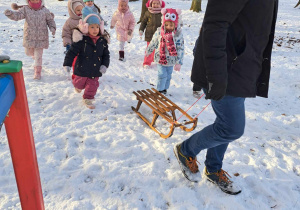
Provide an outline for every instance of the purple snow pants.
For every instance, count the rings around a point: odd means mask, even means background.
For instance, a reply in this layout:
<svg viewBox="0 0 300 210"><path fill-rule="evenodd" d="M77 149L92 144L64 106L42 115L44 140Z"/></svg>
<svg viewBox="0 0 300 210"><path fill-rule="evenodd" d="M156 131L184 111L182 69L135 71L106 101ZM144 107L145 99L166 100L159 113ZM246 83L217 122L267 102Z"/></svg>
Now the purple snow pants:
<svg viewBox="0 0 300 210"><path fill-rule="evenodd" d="M99 77L90 78L86 77L82 77L75 75L74 74L74 79L73 77L72 82L75 88L80 89L80 90L85 89L84 91L83 98L86 99L94 99L95 94L96 96L97 89L99 86Z"/></svg>

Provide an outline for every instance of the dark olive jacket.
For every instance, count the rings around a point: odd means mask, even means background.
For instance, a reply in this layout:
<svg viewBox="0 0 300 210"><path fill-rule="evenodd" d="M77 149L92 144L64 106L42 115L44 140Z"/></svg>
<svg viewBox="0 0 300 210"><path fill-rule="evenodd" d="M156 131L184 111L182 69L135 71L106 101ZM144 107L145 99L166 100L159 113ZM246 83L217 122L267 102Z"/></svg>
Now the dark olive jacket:
<svg viewBox="0 0 300 210"><path fill-rule="evenodd" d="M161 19L162 15L161 13L153 14L148 11L146 11L140 25L139 31L143 31L143 33L146 27L145 36L145 41L150 42L153 36L157 29L158 28L161 26Z"/></svg>
<svg viewBox="0 0 300 210"><path fill-rule="evenodd" d="M207 6L205 16L197 45L193 64L191 81L203 88L207 88L208 82L227 84L226 94L238 97L254 97L259 96L264 97L268 97L268 93L271 62L271 57L278 7L278 0L229 0L225 1L213 0L209 0Z"/></svg>

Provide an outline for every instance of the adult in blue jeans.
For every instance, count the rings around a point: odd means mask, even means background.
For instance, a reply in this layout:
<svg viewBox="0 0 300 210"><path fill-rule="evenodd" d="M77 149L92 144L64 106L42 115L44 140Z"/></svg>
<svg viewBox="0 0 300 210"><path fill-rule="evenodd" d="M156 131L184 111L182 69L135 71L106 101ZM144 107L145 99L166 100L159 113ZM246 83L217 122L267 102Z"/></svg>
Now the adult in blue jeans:
<svg viewBox="0 0 300 210"><path fill-rule="evenodd" d="M202 88L206 94L206 99L211 99L211 104L216 115L216 119L214 123L206 127L186 140L174 146L174 152L176 156L184 174L188 179L192 180L193 174L199 173L196 156L205 149L207 149L204 172L205 177L210 181L218 186L223 191L229 194L237 194L242 191L232 182L228 173L222 169L224 156L229 143L239 138L243 135L245 126L245 108L244 106L245 98L259 96L268 98L268 94L272 47L274 38L275 26L277 16L278 0L269 0L265 1L257 0L229 0L225 1L213 0L209 0L207 6L198 42L196 47L195 58L193 64L191 79L193 83Z"/></svg>

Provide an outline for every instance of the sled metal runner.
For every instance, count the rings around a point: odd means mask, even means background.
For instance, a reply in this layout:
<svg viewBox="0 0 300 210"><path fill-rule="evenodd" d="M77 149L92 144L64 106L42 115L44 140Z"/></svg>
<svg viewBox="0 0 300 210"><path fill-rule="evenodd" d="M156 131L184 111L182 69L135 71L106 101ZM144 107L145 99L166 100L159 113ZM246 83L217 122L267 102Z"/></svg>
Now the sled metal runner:
<svg viewBox="0 0 300 210"><path fill-rule="evenodd" d="M190 116L173 102L154 88L150 89L134 91L132 92L136 95L138 102L136 108L132 106L132 110L136 112L146 124L163 138L168 138L173 135L174 128L179 127L183 130L189 132L195 129L197 125L197 118L194 119ZM169 133L165 134L156 129L155 123L159 116L171 124L170 127ZM151 122L142 115L139 111L142 103L146 104L146 105L152 109L153 117ZM175 110L177 110L183 114L189 121L182 123L177 122L176 113L175 115ZM189 128L185 126L190 124L193 126Z"/></svg>

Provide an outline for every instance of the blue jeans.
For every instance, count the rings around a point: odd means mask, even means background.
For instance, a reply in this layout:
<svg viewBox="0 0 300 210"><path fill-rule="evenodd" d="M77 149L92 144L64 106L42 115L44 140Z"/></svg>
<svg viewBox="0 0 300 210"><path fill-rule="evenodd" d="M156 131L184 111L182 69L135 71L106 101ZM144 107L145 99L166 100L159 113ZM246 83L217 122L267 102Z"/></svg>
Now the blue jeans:
<svg viewBox="0 0 300 210"><path fill-rule="evenodd" d="M214 111L216 115L216 119L214 123L206 127L200 131L196 133L182 143L181 148L181 152L186 156L195 157L201 150L207 149L205 164L207 169L211 173L216 172L222 168L223 159L229 143L239 138L243 135L245 126L245 108L244 106L245 98L229 96L225 96L224 98L219 101L212 100L211 103Z"/></svg>
<svg viewBox="0 0 300 210"><path fill-rule="evenodd" d="M159 91L166 90L168 89L170 85L170 81L172 77L173 67L174 66L165 66L158 64L157 63L158 72L157 89Z"/></svg>

